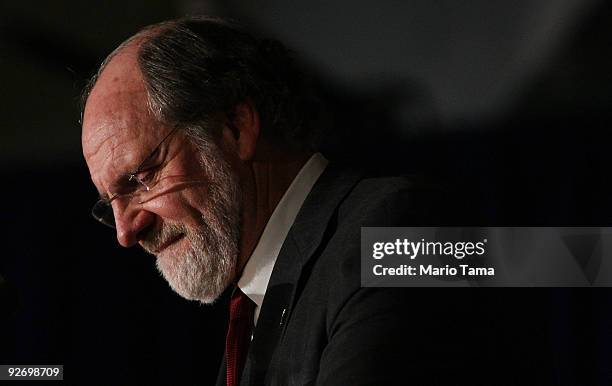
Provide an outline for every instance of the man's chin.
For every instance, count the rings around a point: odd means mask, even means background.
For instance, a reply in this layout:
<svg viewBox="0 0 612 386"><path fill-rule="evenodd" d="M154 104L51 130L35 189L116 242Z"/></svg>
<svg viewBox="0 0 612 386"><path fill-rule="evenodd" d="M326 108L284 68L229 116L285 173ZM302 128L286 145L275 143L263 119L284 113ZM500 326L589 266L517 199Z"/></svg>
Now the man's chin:
<svg viewBox="0 0 612 386"><path fill-rule="evenodd" d="M196 301L202 304L207 305L213 305L221 296L224 291L221 291L221 293L210 296L185 296L184 294L176 293L180 296L187 300L194 301Z"/></svg>
<svg viewBox="0 0 612 386"><path fill-rule="evenodd" d="M181 255L173 251L166 250L156 255L156 261L157 269L168 283L172 290L185 299L190 300L197 301L204 304L213 304L222 294L231 282L231 276L224 272L216 272L216 274L209 272L205 272L205 267L199 267L198 265L189 263L190 259L189 255Z"/></svg>
<svg viewBox="0 0 612 386"><path fill-rule="evenodd" d="M183 291L170 284L173 291L183 298L187 300L193 301L197 301L203 304L207 305L211 305L215 303L219 299L223 293L226 287L221 290L217 291L206 291L195 293L188 291Z"/></svg>

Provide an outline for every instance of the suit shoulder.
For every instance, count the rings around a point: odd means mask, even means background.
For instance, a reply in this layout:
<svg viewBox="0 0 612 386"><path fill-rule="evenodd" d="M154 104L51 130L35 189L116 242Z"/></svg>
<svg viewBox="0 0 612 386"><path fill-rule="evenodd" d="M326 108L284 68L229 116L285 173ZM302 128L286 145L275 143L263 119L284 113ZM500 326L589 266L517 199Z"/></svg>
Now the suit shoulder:
<svg viewBox="0 0 612 386"><path fill-rule="evenodd" d="M344 225L352 227L373 226L420 226L429 225L434 222L436 205L440 203L442 194L440 190L413 177L403 176L395 176L393 177L366 177L359 181L338 207L338 225Z"/></svg>
<svg viewBox="0 0 612 386"><path fill-rule="evenodd" d="M411 178L401 177L380 177L360 179L337 207L337 213L329 224L316 262L314 276L318 282L334 283L328 293L329 298L334 300L341 304L360 287L361 227L369 227L420 226L424 224L428 204L424 202L423 193L427 190ZM432 199L426 195L426 199Z"/></svg>

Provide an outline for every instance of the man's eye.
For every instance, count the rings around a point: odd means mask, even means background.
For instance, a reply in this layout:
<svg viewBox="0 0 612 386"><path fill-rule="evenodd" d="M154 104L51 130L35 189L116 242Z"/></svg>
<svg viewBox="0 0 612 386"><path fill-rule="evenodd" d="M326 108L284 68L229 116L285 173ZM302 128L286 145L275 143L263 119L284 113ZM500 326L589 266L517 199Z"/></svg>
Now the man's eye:
<svg viewBox="0 0 612 386"><path fill-rule="evenodd" d="M143 172L136 174L135 178L136 177L139 180L143 182L146 182L151 180L154 173L150 172L146 171L148 172Z"/></svg>
<svg viewBox="0 0 612 386"><path fill-rule="evenodd" d="M136 188L144 188L148 190L151 186L150 184L153 182L155 175L155 167L154 167L147 169L132 175L132 179L138 184L141 185Z"/></svg>
<svg viewBox="0 0 612 386"><path fill-rule="evenodd" d="M122 190L122 194L131 193L146 187L146 181L150 178L149 173L141 173L131 174L127 176L124 183L122 184L123 188Z"/></svg>
<svg viewBox="0 0 612 386"><path fill-rule="evenodd" d="M151 173L146 173L142 172L144 173L139 173L131 175L131 184L130 186L132 190L139 190L148 188L147 182L150 181L151 177Z"/></svg>

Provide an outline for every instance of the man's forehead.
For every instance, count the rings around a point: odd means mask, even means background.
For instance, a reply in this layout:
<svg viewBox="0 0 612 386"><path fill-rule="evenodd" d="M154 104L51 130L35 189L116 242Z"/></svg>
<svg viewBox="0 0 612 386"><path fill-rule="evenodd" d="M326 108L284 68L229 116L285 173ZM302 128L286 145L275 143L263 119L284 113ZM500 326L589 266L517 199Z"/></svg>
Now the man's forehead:
<svg viewBox="0 0 612 386"><path fill-rule="evenodd" d="M113 184L117 181L124 175L135 170L148 153L150 146L146 138L138 135L133 135L132 131L128 130L117 130L113 128L101 128L92 137L90 142L84 145L84 153L90 172L93 181L101 191L102 193L111 189Z"/></svg>
<svg viewBox="0 0 612 386"><path fill-rule="evenodd" d="M139 89L143 81L142 73L139 68L138 60L140 40L136 40L122 48L113 55L99 75L95 88L99 90L104 90L105 86L112 86L110 88Z"/></svg>
<svg viewBox="0 0 612 386"><path fill-rule="evenodd" d="M140 93L129 93L121 92L108 94L107 99L94 100L88 101L88 106L94 106L85 111L83 122L83 152L86 159L102 154L102 156L112 156L116 158L119 154L128 161L131 156L138 157L140 153L150 146L154 141L157 125L155 121L146 110L146 98Z"/></svg>
<svg viewBox="0 0 612 386"><path fill-rule="evenodd" d="M147 110L146 92L142 91L134 91L119 90L102 94L92 94L87 103L83 118L83 128L82 137L84 150L92 146L97 147L106 141L114 138L115 140L128 138L134 136L142 136L143 126L150 126L153 120Z"/></svg>
<svg viewBox="0 0 612 386"><path fill-rule="evenodd" d="M147 93L134 56L127 53L120 53L113 58L101 74L88 99L84 110L82 140L83 152L93 178L103 182L116 174L132 171L152 149L161 125L149 112L147 102Z"/></svg>
<svg viewBox="0 0 612 386"><path fill-rule="evenodd" d="M83 116L83 145L91 139L95 139L96 131L112 128L123 123L127 125L130 121L142 119L141 115L146 115L146 88L137 61L137 52L134 48L126 47L114 56L108 63L99 76L87 99Z"/></svg>

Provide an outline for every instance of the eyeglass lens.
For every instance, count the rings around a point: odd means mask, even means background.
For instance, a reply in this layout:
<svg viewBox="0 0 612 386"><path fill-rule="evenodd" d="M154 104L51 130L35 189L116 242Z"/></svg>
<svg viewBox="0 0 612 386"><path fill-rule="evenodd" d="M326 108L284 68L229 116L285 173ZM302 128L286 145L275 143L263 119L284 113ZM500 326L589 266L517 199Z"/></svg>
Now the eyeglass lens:
<svg viewBox="0 0 612 386"><path fill-rule="evenodd" d="M92 209L91 213L94 218L103 224L115 229L115 223L114 214L110 202L105 200L101 200L96 203Z"/></svg>
<svg viewBox="0 0 612 386"><path fill-rule="evenodd" d="M113 210L111 204L112 198L109 200L99 200L92 209L91 213L94 218L100 222L112 228L115 228L115 223ZM139 166L136 170L140 170L144 163L154 155L158 151L160 147L173 133L177 131L178 126L176 126L163 138L151 153ZM137 176L136 173L131 173L126 175L128 183L133 181L143 187L147 191L151 191L150 187Z"/></svg>

